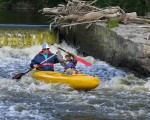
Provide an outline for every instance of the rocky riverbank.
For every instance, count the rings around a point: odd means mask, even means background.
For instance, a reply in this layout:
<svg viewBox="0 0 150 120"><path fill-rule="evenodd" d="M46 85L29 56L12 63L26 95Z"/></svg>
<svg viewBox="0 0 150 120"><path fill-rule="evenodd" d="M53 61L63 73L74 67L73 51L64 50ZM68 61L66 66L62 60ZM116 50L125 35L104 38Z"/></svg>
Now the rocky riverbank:
<svg viewBox="0 0 150 120"><path fill-rule="evenodd" d="M141 74L146 76L150 76L150 40L148 35L150 34L150 28L141 28L139 24L132 24L124 25L120 24L119 27L109 29L105 27L107 25L104 23L96 23L90 26L91 27L86 28L87 25L79 25L70 27L66 27L61 29L60 36L66 40L68 42L75 45L76 46L80 46L80 51L81 51L87 55L91 55L97 58L107 62L115 66L120 67L126 67L135 71L136 71ZM149 24L147 25L141 25L144 26L149 26Z"/></svg>

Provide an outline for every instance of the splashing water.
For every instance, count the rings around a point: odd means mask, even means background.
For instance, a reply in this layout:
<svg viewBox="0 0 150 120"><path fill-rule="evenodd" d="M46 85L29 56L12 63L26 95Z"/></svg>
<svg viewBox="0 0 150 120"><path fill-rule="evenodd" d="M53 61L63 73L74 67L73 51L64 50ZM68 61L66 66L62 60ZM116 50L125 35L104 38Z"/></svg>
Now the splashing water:
<svg viewBox="0 0 150 120"><path fill-rule="evenodd" d="M83 58L91 63L92 61L93 66L87 67L78 61L77 69L85 74L94 75L100 78L101 84L97 88L87 92L81 91L77 91L65 85L59 84L48 84L34 79L30 77L30 74L23 76L20 81L16 82L17 81L11 79L14 74L27 71L29 69L29 65L32 58L41 50L41 46L37 46L27 47L22 49L16 48L12 48L5 46L0 49L0 91L1 89L0 98L0 119L19 120L27 119L40 120L79 120L88 120L111 119L125 120L132 119L150 119L150 105L149 107L150 99L150 81L149 83L150 78L143 79L135 77L133 74L128 73L124 70L118 69L102 61L94 59L91 55ZM66 50L71 52L77 55L76 49L69 46L65 43L62 43L60 46ZM62 72L64 68L59 64L55 64L55 70ZM57 51L55 47L51 45L51 50L54 54ZM64 53L62 52L62 53L64 57Z"/></svg>

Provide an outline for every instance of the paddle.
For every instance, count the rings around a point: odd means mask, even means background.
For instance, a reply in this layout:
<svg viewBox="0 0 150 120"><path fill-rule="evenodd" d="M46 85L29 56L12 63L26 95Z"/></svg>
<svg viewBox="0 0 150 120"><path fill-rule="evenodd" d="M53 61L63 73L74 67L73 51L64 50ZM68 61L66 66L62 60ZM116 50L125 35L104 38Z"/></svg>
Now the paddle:
<svg viewBox="0 0 150 120"><path fill-rule="evenodd" d="M12 79L21 79L21 77L34 69L35 68L30 68L29 70L24 73L20 73L14 76ZM55 54L51 56L45 60L40 63L39 65L42 64L56 55L57 54Z"/></svg>
<svg viewBox="0 0 150 120"><path fill-rule="evenodd" d="M73 53L68 53L75 57L76 60L86 65L86 66L90 66L93 65L89 62L88 62L81 58L77 56L72 54ZM56 45L57 48L65 52L68 52L63 49L57 46Z"/></svg>

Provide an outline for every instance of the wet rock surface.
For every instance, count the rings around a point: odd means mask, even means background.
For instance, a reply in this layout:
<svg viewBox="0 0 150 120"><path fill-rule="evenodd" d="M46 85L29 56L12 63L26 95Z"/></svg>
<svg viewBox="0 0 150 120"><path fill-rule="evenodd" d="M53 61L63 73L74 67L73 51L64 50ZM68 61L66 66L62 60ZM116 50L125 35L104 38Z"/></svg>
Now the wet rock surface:
<svg viewBox="0 0 150 120"><path fill-rule="evenodd" d="M146 26L150 24L145 25L133 24L124 25L120 24L119 27L109 29L105 27L107 25L104 23L96 23L87 28L85 27L88 25L80 25L71 27L67 27L60 30L60 36L68 42L74 45L79 47L79 51L80 51L86 55L90 55L94 56L94 57L107 62L111 64L112 65L119 67L126 67L139 73L146 76L150 76L150 41L148 37L150 33L150 28L144 28L139 26Z"/></svg>

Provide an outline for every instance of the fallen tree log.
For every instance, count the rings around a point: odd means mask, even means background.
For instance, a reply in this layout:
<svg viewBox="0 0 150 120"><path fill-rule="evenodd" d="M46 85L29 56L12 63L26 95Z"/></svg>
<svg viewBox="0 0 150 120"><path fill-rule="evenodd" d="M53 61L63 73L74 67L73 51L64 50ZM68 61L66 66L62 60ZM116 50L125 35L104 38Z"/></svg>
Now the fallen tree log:
<svg viewBox="0 0 150 120"><path fill-rule="evenodd" d="M80 23L75 23L63 25L60 27L68 27L76 25L87 24L99 22L106 22L106 20L97 20L93 21L89 21Z"/></svg>
<svg viewBox="0 0 150 120"><path fill-rule="evenodd" d="M103 13L98 11L99 12L92 12L88 13L83 16L82 16L77 20L78 22L81 21L89 21L96 20L100 19L104 17L104 14Z"/></svg>
<svg viewBox="0 0 150 120"><path fill-rule="evenodd" d="M131 23L132 22L133 23L142 24L146 23L150 24L150 20L148 19L136 18L129 18L129 22Z"/></svg>
<svg viewBox="0 0 150 120"><path fill-rule="evenodd" d="M150 28L150 24L148 27L148 25L146 26L138 26L141 28Z"/></svg>
<svg viewBox="0 0 150 120"><path fill-rule="evenodd" d="M150 21L149 19L138 18L137 13L135 12L129 13L125 13L119 6L111 7L99 8L91 5L97 1L97 0L91 2L79 0L68 0L67 3L68 4L59 4L58 7L50 8L44 8L41 10L38 11L41 12L47 16L49 16L51 22L57 26L60 25L73 24L77 23L78 25L79 21L81 24L85 22L89 22L93 23L91 21L103 20L107 21L114 20L119 21L117 22L126 24L133 23L137 23L139 24L148 23L149 25Z"/></svg>
<svg viewBox="0 0 150 120"><path fill-rule="evenodd" d="M65 16L64 19L65 22L70 22L71 24L72 21L76 21L80 18L82 17L78 15L76 15L70 14L72 15Z"/></svg>

